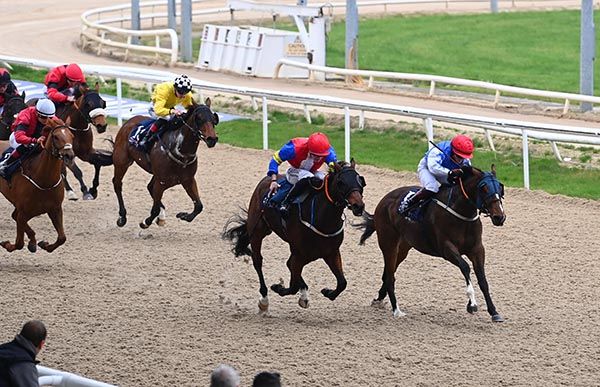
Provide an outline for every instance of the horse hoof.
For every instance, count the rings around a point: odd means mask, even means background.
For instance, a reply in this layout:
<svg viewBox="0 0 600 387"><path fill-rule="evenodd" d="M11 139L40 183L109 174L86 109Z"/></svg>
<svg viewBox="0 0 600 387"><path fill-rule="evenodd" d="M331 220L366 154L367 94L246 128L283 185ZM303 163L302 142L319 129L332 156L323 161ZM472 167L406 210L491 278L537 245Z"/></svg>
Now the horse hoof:
<svg viewBox="0 0 600 387"><path fill-rule="evenodd" d="M277 294L282 295L281 293L283 292L284 288L282 284L274 284L271 286L271 290L272 290L277 293Z"/></svg>
<svg viewBox="0 0 600 387"><path fill-rule="evenodd" d="M157 225L161 227L165 226L166 222L166 220L164 219L157 218L156 223Z"/></svg>
<svg viewBox="0 0 600 387"><path fill-rule="evenodd" d="M321 293L326 297L332 301L335 300L336 296L334 296L334 290L326 288L325 288L321 290Z"/></svg>
<svg viewBox="0 0 600 387"><path fill-rule="evenodd" d="M268 312L269 302L267 297L263 298L260 298L258 304L259 309L259 313L264 313Z"/></svg>
<svg viewBox="0 0 600 387"><path fill-rule="evenodd" d="M407 316L405 315L407 314L398 309L395 309L393 312L393 317L396 318Z"/></svg>
<svg viewBox="0 0 600 387"><path fill-rule="evenodd" d="M40 241L38 244L38 246L44 250L46 250L47 251L49 244L48 242L44 241Z"/></svg>
<svg viewBox="0 0 600 387"><path fill-rule="evenodd" d="M35 253L37 250L37 245L34 243L29 243L27 247L28 247L28 249L31 253Z"/></svg>
<svg viewBox="0 0 600 387"><path fill-rule="evenodd" d="M76 195L74 191L70 190L68 191L67 192L67 196L68 200L75 201L79 200L78 199L78 196Z"/></svg>
<svg viewBox="0 0 600 387"><path fill-rule="evenodd" d="M493 322L503 322L505 321L503 317L499 314L496 314L491 317Z"/></svg>
<svg viewBox="0 0 600 387"><path fill-rule="evenodd" d="M191 214L183 212L181 212L177 214L176 217L182 220L189 222L191 222L194 218Z"/></svg>
<svg viewBox="0 0 600 387"><path fill-rule="evenodd" d="M306 299L299 298L298 301L298 305L303 308L306 309L309 307L309 301L310 300Z"/></svg>
<svg viewBox="0 0 600 387"><path fill-rule="evenodd" d="M140 228L145 229L147 229L149 226L144 223L146 222L140 222L139 224Z"/></svg>
<svg viewBox="0 0 600 387"><path fill-rule="evenodd" d="M127 223L127 219L124 217L119 217L117 221L117 225L118 227L122 227Z"/></svg>
<svg viewBox="0 0 600 387"><path fill-rule="evenodd" d="M89 193L85 193L83 196L83 200L93 200L95 199L94 196Z"/></svg>
<svg viewBox="0 0 600 387"><path fill-rule="evenodd" d="M377 308L380 309L384 308L385 304L385 300L383 300L373 299L371 303L371 307Z"/></svg>
<svg viewBox="0 0 600 387"><path fill-rule="evenodd" d="M0 246L1 246L7 250L9 252L11 252L15 250L14 246L8 241L2 241L4 242L0 242Z"/></svg>
<svg viewBox="0 0 600 387"><path fill-rule="evenodd" d="M476 305L469 305L471 304L467 305L467 312L471 314L476 313L478 310L478 306Z"/></svg>

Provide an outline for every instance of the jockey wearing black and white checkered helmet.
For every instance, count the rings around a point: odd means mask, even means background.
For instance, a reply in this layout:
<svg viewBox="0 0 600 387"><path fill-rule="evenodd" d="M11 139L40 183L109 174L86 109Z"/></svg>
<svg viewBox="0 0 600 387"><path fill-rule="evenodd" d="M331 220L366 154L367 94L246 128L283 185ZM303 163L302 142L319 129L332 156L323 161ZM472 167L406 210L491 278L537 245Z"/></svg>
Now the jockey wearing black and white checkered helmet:
<svg viewBox="0 0 600 387"><path fill-rule="evenodd" d="M176 77L174 81L174 84L175 90L178 94L183 95L187 94L187 93L191 92L192 88L192 83L190 79L189 79L187 75L181 75L177 77Z"/></svg>

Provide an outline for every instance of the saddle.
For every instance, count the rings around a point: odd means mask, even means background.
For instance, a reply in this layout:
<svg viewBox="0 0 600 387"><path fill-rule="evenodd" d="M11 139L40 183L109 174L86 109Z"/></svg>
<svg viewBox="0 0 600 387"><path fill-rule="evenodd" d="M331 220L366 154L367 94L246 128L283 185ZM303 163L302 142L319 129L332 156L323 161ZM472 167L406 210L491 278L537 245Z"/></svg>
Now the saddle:
<svg viewBox="0 0 600 387"><path fill-rule="evenodd" d="M270 197L269 192L265 193L261 202L263 208L278 208L293 186L291 183L289 183L285 177L280 178L276 181L279 185L279 188L275 194ZM312 192L313 191L309 189L305 189L301 194L294 198L290 204L300 204L305 201Z"/></svg>
<svg viewBox="0 0 600 387"><path fill-rule="evenodd" d="M425 210L428 206L432 199L430 198L420 202L411 209L409 211L406 217L410 220L415 222L419 222L423 220ZM400 199L398 207L398 212L404 207L411 197L415 195L420 189L411 189L402 197Z"/></svg>
<svg viewBox="0 0 600 387"><path fill-rule="evenodd" d="M41 151L40 147L36 146L20 155L21 156L6 166L4 173L0 176L9 181L17 169L19 169L25 160L29 158L35 154ZM4 151L0 157L0 161L7 160L10 156L14 149L11 146Z"/></svg>
<svg viewBox="0 0 600 387"><path fill-rule="evenodd" d="M157 119L150 118L141 122L130 132L128 140L131 145L138 147L140 142L144 137L149 130L152 125Z"/></svg>

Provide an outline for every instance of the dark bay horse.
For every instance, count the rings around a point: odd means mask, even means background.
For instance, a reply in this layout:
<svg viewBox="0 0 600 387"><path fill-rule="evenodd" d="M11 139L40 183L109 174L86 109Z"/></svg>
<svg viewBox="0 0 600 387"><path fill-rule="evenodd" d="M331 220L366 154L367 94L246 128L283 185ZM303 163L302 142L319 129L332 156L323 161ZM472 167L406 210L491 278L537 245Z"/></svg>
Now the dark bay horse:
<svg viewBox="0 0 600 387"><path fill-rule="evenodd" d="M142 122L150 117L136 116L128 120L120 129L115 140L113 156L114 166L113 186L119 203L119 217L116 224L120 227L125 225L127 221L125 207L122 194L122 180L130 165L135 161L140 167L153 176L147 187L153 199L153 205L149 217L139 224L141 228L148 228L164 207L161 201L164 191L173 186L181 184L193 202L194 208L191 213L181 212L177 214L177 218L190 222L203 210L203 205L200 199L195 178L197 167L197 151L200 141L204 141L210 149L219 141L214 128L218 123L218 115L210 110L211 100L207 98L204 105L193 104L180 118L171 121L172 128L159 137L147 154L129 143L129 134Z"/></svg>
<svg viewBox="0 0 600 387"><path fill-rule="evenodd" d="M302 276L303 266L322 257L336 278L337 284L335 289L322 289L321 293L332 301L346 288L347 282L343 273L342 260L339 249L344 237L343 231L344 223L343 212L348 206L356 216L362 215L365 206L362 195L365 184L364 178L358 175L353 159L350 164L343 162L336 163L334 171L326 176L319 189L300 206L295 205L290 208L289 217L284 226L278 209L262 206L263 199L268 191L271 180L268 176L259 182L251 197L246 220L240 216L229 219L221 237L232 242L234 256L250 255L259 278L260 288L259 311L266 312L268 308L267 288L262 269L263 258L261 248L263 239L272 232L276 233L280 238L289 244L291 253L286 265L291 272L290 287L286 288L281 284L272 285L271 289L281 296L297 294L300 290L299 306L308 308L308 287Z"/></svg>
<svg viewBox="0 0 600 387"><path fill-rule="evenodd" d="M478 308L470 276L470 266L461 255L466 255L472 263L481 290L485 298L488 311L494 322L503 322L503 318L496 310L491 298L484 268L485 258L485 250L482 241L482 225L477 211L491 217L493 225L502 226L506 218L502 204L503 187L496 178L494 166L491 172L484 172L475 168L463 167L464 175L457 185L443 187L424 210L423 217L421 221L412 221L398 214L397 209L402 198L410 191L420 187L403 187L393 190L383 197L376 208L374 215L365 214L365 222L357 226L365 228L360 240L361 245L376 231L379 245L384 257L384 268L381 287L378 296L373 302L373 306L380 306L388 294L395 318L405 314L398 309L395 293L395 272L406 257L410 249L414 248L427 255L442 257L459 268L466 282L468 295L467 312L474 313Z"/></svg>
<svg viewBox="0 0 600 387"><path fill-rule="evenodd" d="M75 89L74 95L75 101L57 107L56 115L68 125L74 136L73 149L76 156L80 159L93 165L95 170L92 187L88 189L84 181L82 172L75 163L67 165L79 182L84 200L91 200L96 198L100 172L101 167L112 165L112 151L95 149L93 145L93 125L99 134L104 133L107 127L106 114L106 103L99 94L99 86L97 82L94 89L81 86ZM76 199L68 182L65 175L65 187L71 199Z"/></svg>
<svg viewBox="0 0 600 387"><path fill-rule="evenodd" d="M0 141L7 141L11 133L11 127L15 119L16 114L27 107L27 105L25 102L25 91L21 95L17 95L7 96L4 105L2 113L0 117Z"/></svg>
<svg viewBox="0 0 600 387"><path fill-rule="evenodd" d="M14 244L7 241L1 242L0 245L10 252L24 248L24 233L29 238L28 249L32 252L36 251L36 240L35 233L28 224L29 220L41 214L48 214L58 235L56 242L52 244L42 240L37 245L50 253L66 241L63 225L62 203L64 196L63 178L61 173L63 161L70 162L74 158L73 145L73 134L60 119L56 118L49 121L43 131L46 138L42 151L24 161L20 169L13 174L10 181L0 178L0 191L15 207L11 217L17 222L17 236Z"/></svg>

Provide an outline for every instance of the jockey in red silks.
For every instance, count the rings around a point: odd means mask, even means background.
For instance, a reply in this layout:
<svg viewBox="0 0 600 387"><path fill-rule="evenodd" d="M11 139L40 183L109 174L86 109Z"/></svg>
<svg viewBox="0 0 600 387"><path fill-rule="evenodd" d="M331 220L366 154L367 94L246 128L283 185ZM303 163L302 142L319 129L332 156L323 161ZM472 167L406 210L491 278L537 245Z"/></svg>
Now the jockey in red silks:
<svg viewBox="0 0 600 387"><path fill-rule="evenodd" d="M44 82L47 88L47 95L50 100L56 104L63 104L69 102L73 102L76 98L72 95L74 90L74 89L80 85L86 86L86 80L82 70L77 64L72 63L67 65L61 65L50 70L45 77Z"/></svg>
<svg viewBox="0 0 600 387"><path fill-rule="evenodd" d="M38 100L35 106L29 107L19 112L11 128L12 132L9 139L9 146L14 149L9 158L5 159L0 162L0 176L5 177L7 167L24 153L26 153L38 144L43 145L45 139L42 135L42 130L48 121L54 117L56 109L54 103L48 99L43 98Z"/></svg>
<svg viewBox="0 0 600 387"><path fill-rule="evenodd" d="M423 188L415 194L402 202L398 210L401 215L407 216L410 210L431 197L438 192L441 184L452 184L463 175L462 166L471 166L470 160L473 156L474 146L472 139L463 134L455 136L451 141L444 141L439 143L427 151L419 163L417 171L421 184Z"/></svg>
<svg viewBox="0 0 600 387"><path fill-rule="evenodd" d="M5 103L7 99L14 95L18 95L18 91L11 79L10 73L4 68L0 68L0 114L2 111Z"/></svg>
<svg viewBox="0 0 600 387"><path fill-rule="evenodd" d="M292 139L273 155L269 165L267 175L271 177L270 191L270 195L275 194L279 187L277 181L278 167L283 161L287 161L291 165L286 172L286 182L293 186L280 204L279 210L284 217L288 216L289 204L305 190L310 184L311 177L315 177L321 180L324 178L324 173L318 170L325 163L331 167L337 160L335 150L330 144L329 140L325 134L319 132L315 132L308 137L300 137ZM279 198L273 197L272 200L276 203Z"/></svg>

